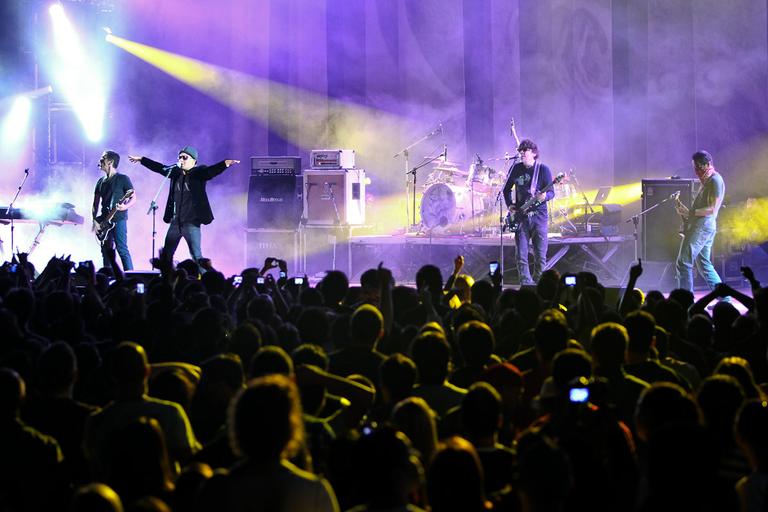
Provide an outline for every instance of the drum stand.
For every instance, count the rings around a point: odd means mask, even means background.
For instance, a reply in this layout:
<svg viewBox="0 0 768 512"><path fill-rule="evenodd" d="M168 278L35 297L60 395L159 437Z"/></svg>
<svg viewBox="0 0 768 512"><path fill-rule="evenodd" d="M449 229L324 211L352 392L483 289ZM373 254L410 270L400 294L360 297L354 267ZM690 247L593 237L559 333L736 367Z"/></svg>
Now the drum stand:
<svg viewBox="0 0 768 512"><path fill-rule="evenodd" d="M413 179L411 180L412 186L411 194L412 206L412 210L411 212L412 218L411 229L417 229L416 218L416 201L417 179L417 171L421 168L440 158L445 157L445 149L441 153L423 162L407 172L406 175L411 174Z"/></svg>
<svg viewBox="0 0 768 512"><path fill-rule="evenodd" d="M406 223L405 232L408 233L409 221L412 221L411 227L415 227L415 212L416 176L415 171L432 161L444 155L442 154L411 170L409 160L409 150L420 143L432 137L438 133L443 134L442 123L439 123L437 127L433 130L409 145L394 155L393 158L396 158L402 154L404 157L404 163L406 179L405 181L406 191ZM409 202L410 180L406 177L413 172L413 183L412 212L408 211Z"/></svg>

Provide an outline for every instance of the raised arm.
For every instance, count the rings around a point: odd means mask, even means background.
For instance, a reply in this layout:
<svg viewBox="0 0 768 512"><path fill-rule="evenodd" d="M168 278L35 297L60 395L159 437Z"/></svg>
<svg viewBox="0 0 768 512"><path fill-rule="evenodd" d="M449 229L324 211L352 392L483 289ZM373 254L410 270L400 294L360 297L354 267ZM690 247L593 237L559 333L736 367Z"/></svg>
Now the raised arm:
<svg viewBox="0 0 768 512"><path fill-rule="evenodd" d="M150 170L159 174L165 175L168 171L169 167L159 162L155 161L143 156L129 156L128 158L130 162L134 164L139 163L143 166Z"/></svg>

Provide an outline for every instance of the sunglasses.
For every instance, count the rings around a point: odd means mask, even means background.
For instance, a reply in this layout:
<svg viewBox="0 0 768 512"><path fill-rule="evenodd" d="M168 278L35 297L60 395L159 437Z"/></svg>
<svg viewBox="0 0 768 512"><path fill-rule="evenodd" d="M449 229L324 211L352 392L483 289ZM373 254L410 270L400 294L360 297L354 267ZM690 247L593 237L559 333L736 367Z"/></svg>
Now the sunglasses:
<svg viewBox="0 0 768 512"><path fill-rule="evenodd" d="M189 156L185 154L180 154L178 158L181 160L185 161L189 159Z"/></svg>

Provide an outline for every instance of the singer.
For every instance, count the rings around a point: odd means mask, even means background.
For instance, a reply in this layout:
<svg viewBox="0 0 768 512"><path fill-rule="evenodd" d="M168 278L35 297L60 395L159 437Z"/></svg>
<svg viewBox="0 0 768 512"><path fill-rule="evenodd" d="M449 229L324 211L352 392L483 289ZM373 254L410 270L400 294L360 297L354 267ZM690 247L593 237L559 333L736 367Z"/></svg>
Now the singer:
<svg viewBox="0 0 768 512"><path fill-rule="evenodd" d="M170 167L142 156L128 156L132 163L139 163L148 169L164 176L169 172L170 186L163 219L169 226L161 252L164 258L172 259L181 239L184 238L187 243L191 258L199 263L202 258L201 245L201 225L210 224L214 218L206 190L207 182L224 172L231 165L239 163L239 160L227 159L210 166L198 165L198 150L191 146L186 146L180 150L176 165Z"/></svg>
<svg viewBox="0 0 768 512"><path fill-rule="evenodd" d="M715 170L711 154L706 151L698 151L692 155L693 168L702 185L692 204L690 209L677 200L676 209L683 219L685 228L676 263L676 272L678 287L693 292L693 266L695 261L698 272L705 280L711 290L722 281L710 259L712 247L716 233L716 219L725 194L725 185L722 176Z"/></svg>
<svg viewBox="0 0 768 512"><path fill-rule="evenodd" d="M110 260L105 256L105 250L115 248L120 258L124 270L133 270L133 265L128 246L127 222L128 216L127 210L136 204L136 196L135 192L127 201L120 201L133 187L131 180L127 175L117 172L120 159L119 154L111 150L105 150L99 161L99 168L106 174L97 181L95 188L92 208L93 226L94 231L101 229L99 219L106 217L111 209L117 210L112 219L114 226L107 234L101 247L104 267L111 268ZM99 207L101 203L101 215L99 215Z"/></svg>
<svg viewBox="0 0 768 512"><path fill-rule="evenodd" d="M537 145L529 139L522 139L517 148L521 160L513 160L514 164L508 174L508 178L503 188L504 201L512 214L530 198L535 195L540 204L526 216L515 234L517 264L521 284L534 284L538 280L546 266L548 242L548 219L547 202L554 197L554 192L551 188L552 176L549 167L538 161L539 155ZM529 244L533 245L534 265L533 279L529 267ZM512 197L512 187L515 187L515 198ZM547 192L538 192L549 187Z"/></svg>

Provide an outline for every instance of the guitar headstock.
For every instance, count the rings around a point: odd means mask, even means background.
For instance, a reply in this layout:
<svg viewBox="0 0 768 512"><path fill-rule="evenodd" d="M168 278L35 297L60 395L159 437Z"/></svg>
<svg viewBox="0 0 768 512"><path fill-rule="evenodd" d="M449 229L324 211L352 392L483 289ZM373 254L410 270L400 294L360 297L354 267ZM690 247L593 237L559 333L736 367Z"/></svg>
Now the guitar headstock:
<svg viewBox="0 0 768 512"><path fill-rule="evenodd" d="M567 175L563 172L559 172L553 180L553 184L558 184L565 180Z"/></svg>

